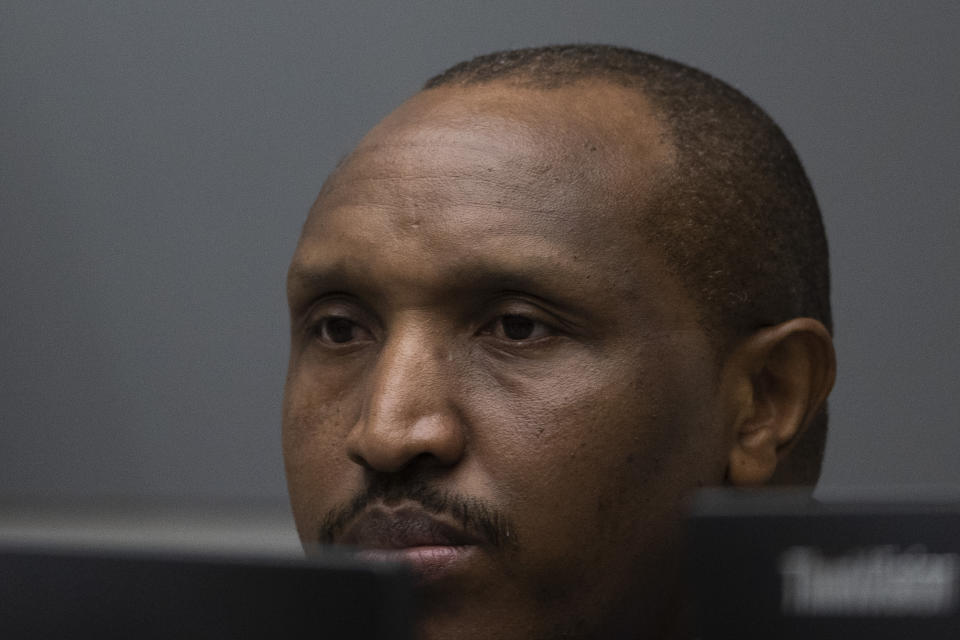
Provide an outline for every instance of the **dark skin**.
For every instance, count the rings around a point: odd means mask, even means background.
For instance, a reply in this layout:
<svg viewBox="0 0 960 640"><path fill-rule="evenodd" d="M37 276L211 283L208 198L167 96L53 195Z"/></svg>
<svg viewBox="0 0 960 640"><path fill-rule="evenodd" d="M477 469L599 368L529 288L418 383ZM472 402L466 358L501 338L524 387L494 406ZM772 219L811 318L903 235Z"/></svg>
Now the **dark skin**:
<svg viewBox="0 0 960 640"><path fill-rule="evenodd" d="M614 85L587 83L547 91L496 84L430 90L413 97L371 132L330 179L310 213L291 266L288 283L293 342L284 401L284 451L294 515L302 542L352 543L368 549L367 557L410 560L418 574L425 608L420 631L423 638L681 637L683 627L677 543L683 498L699 485L763 485L826 397L833 379L833 353L828 332L816 321L801 317L743 338L720 359L692 300L644 237L640 220L675 156L668 134L643 96ZM447 497L442 505L424 495Z"/></svg>

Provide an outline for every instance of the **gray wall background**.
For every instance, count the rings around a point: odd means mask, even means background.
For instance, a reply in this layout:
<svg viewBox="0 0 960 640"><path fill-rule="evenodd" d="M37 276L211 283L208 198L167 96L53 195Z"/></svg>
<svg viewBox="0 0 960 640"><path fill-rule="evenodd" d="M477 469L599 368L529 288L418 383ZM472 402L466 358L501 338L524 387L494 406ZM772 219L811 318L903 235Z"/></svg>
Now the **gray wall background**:
<svg viewBox="0 0 960 640"><path fill-rule="evenodd" d="M705 69L742 89L768 110L794 141L818 192L830 237L840 373L832 404L832 429L823 481L824 490L924 488L960 495L960 342L958 338L960 86L960 5L950 2L507 2L289 2L209 1L49 2L7 0L0 13L0 495L35 497L108 496L264 500L285 500L279 437L279 408L287 348L283 277L301 222L326 173L365 131L433 74L461 59L500 48L573 41L599 41L650 50Z"/></svg>

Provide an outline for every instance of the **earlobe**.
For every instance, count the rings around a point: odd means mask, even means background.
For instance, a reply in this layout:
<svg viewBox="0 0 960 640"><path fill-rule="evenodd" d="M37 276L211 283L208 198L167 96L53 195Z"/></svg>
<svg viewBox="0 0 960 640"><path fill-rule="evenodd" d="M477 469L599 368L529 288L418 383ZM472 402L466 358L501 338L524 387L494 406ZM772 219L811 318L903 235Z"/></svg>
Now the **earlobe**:
<svg viewBox="0 0 960 640"><path fill-rule="evenodd" d="M728 482L736 486L759 486L768 482L776 472L778 463L785 457L823 405L834 381L836 364L831 336L821 322L810 318L796 318L775 326L760 329L737 345L727 360L724 372L727 388L737 390L730 395L734 403L732 431L727 474Z"/></svg>

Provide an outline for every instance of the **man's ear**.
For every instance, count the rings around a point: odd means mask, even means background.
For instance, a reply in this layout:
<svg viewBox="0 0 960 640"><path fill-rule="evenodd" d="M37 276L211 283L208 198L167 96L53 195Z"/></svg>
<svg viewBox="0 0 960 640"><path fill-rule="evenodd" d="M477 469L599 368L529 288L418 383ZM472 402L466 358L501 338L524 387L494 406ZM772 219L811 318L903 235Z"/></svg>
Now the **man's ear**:
<svg viewBox="0 0 960 640"><path fill-rule="evenodd" d="M722 373L733 403L730 414L733 418L727 477L729 483L736 486L760 486L770 480L780 462L822 407L834 383L836 367L835 354L830 334L823 324L811 318L796 318L778 325L761 329L738 343L727 359Z"/></svg>

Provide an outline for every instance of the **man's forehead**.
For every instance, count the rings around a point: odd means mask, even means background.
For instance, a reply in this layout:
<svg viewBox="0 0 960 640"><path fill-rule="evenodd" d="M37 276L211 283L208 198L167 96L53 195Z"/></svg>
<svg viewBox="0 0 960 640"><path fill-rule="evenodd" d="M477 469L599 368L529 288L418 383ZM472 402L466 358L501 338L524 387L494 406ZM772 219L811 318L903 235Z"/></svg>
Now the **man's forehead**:
<svg viewBox="0 0 960 640"><path fill-rule="evenodd" d="M670 136L657 111L642 94L635 90L604 82L586 82L548 89L494 83L432 89L418 93L390 114L361 140L352 156L365 158L379 154L391 158L398 148L419 147L455 149L467 157L479 154L528 166L545 165L556 169L623 164L628 157L639 171L661 164L672 164L673 148Z"/></svg>
<svg viewBox="0 0 960 640"><path fill-rule="evenodd" d="M400 206L412 197L421 214L442 199L444 207L495 202L543 212L563 213L565 209L622 209L626 200L635 214L673 165L673 146L656 113L638 92L606 83L587 83L545 90L492 83L487 85L433 89L415 95L372 130L327 181L313 214L365 197Z"/></svg>

